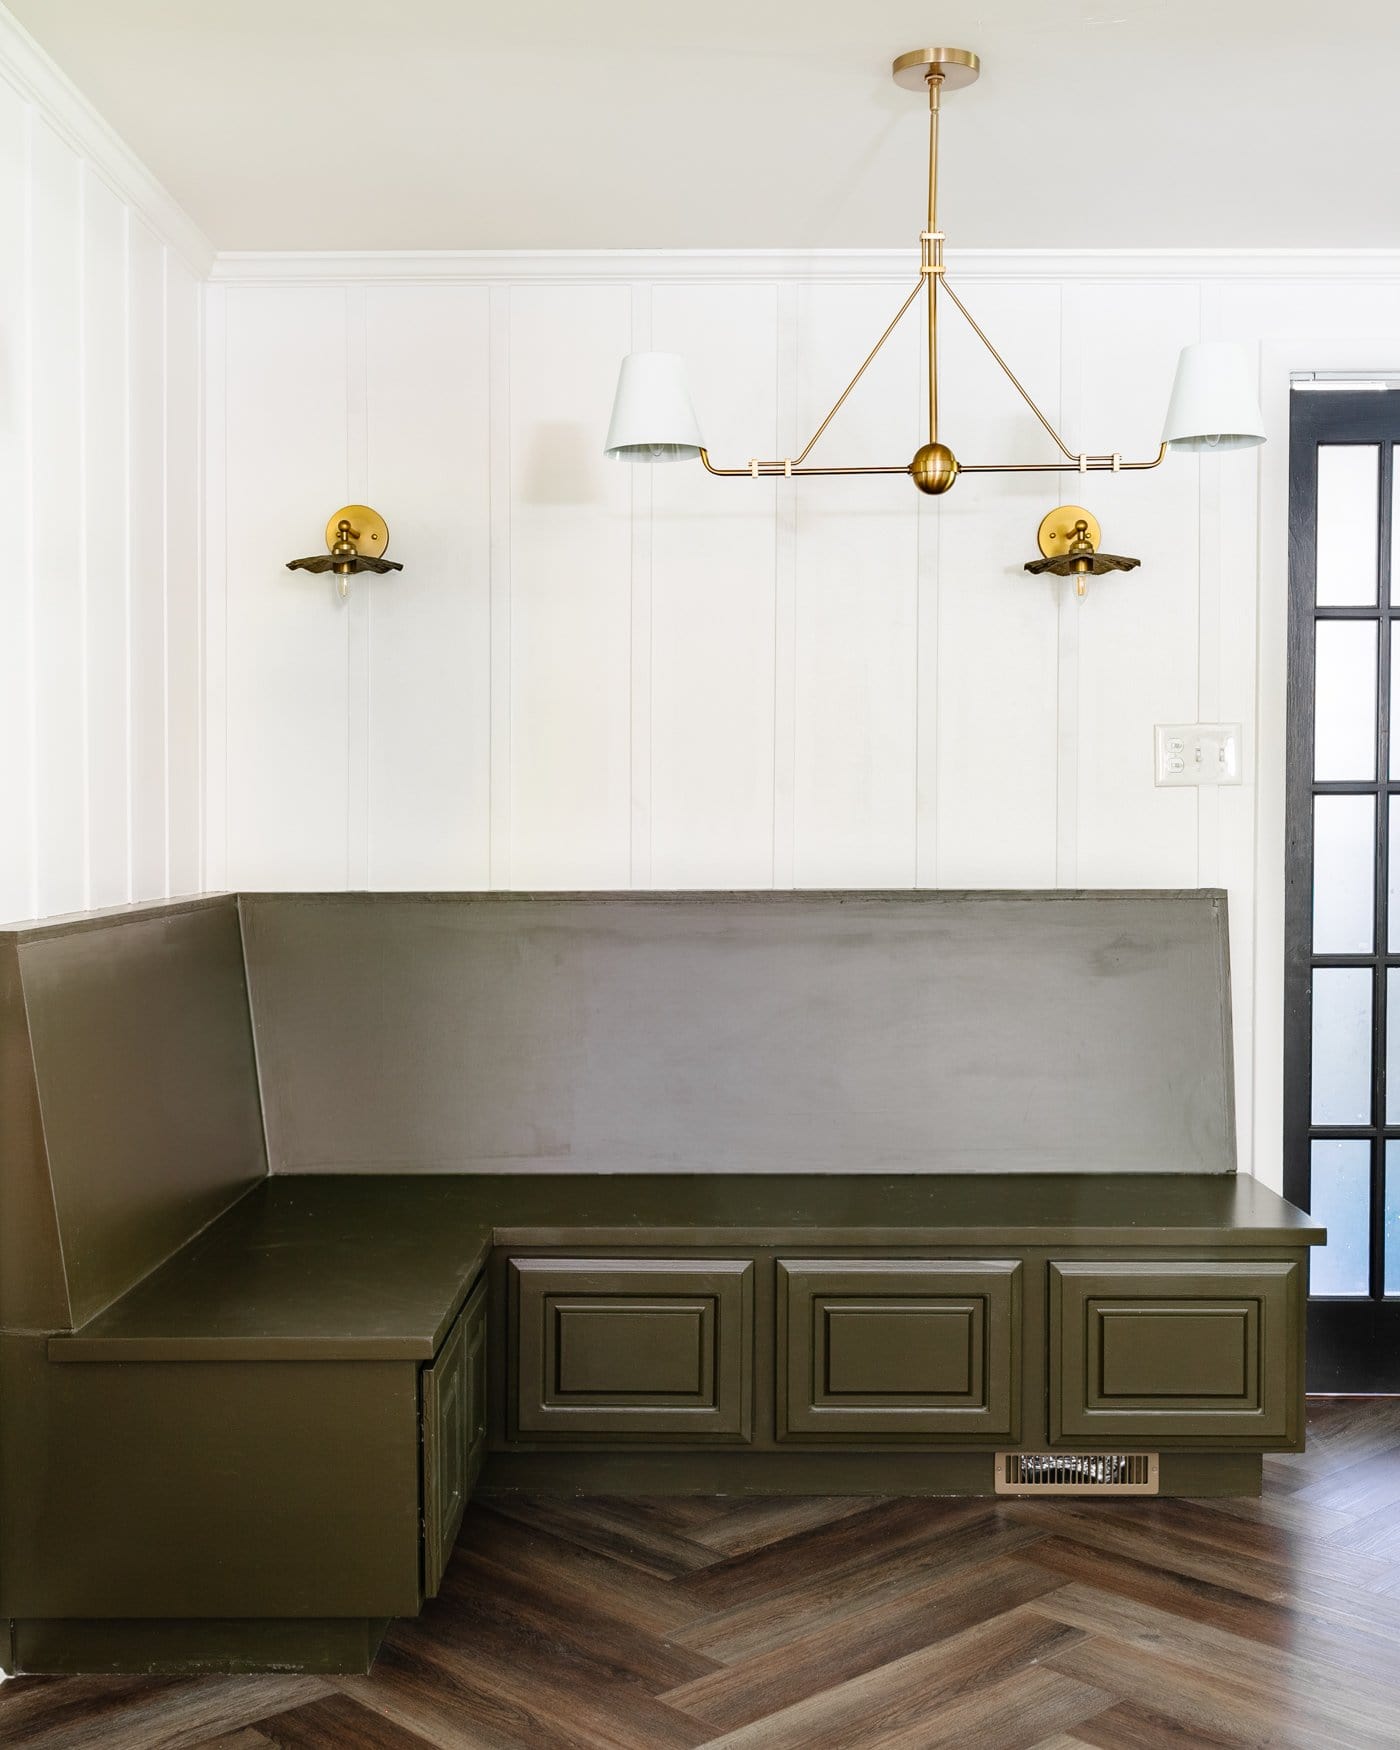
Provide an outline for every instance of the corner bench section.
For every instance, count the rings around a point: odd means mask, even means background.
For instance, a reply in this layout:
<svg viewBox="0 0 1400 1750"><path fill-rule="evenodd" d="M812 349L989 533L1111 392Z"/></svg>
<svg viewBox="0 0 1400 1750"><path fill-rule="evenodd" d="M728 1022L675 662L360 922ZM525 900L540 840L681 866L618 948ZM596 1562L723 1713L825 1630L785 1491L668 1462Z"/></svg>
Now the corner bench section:
<svg viewBox="0 0 1400 1750"><path fill-rule="evenodd" d="M303 1669L366 1669L386 1620L415 1613L436 1589L484 1452L485 1297L481 1279L491 1231L472 1216L472 1188L460 1179L268 1179L126 1296L76 1333L4 1338L6 1502L2 1600L18 1669L125 1669L264 1669L270 1623L284 1624L285 1662Z"/></svg>

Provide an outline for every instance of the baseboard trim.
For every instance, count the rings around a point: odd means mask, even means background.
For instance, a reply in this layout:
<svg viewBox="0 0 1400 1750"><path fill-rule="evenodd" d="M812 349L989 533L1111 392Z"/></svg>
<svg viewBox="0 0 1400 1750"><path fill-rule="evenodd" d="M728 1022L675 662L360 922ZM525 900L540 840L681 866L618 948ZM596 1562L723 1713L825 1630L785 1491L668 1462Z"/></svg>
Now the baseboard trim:
<svg viewBox="0 0 1400 1750"><path fill-rule="evenodd" d="M476 1493L478 1498L494 1494L529 1493L564 1495L627 1494L995 1496L995 1452L942 1451L816 1452L770 1453L721 1451L641 1452L496 1453L487 1459ZM1185 1452L1160 1453L1159 1496L1259 1496L1262 1486L1262 1456L1255 1452Z"/></svg>

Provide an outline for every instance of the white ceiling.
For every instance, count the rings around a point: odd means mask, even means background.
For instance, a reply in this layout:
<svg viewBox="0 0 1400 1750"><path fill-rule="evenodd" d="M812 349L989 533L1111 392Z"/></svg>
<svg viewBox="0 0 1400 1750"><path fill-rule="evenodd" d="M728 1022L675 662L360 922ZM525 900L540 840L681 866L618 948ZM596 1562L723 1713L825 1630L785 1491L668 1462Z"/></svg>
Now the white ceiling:
<svg viewBox="0 0 1400 1750"><path fill-rule="evenodd" d="M977 49L984 62L980 83L945 100L942 221L952 247L1400 246L1395 93L1400 82L1400 5L1386 0L1018 0L921 4L896 0L600 0L196 0L7 0L10 8L222 249L877 247L910 244L920 230L925 128L922 97L895 88L887 72L894 54L936 40Z"/></svg>

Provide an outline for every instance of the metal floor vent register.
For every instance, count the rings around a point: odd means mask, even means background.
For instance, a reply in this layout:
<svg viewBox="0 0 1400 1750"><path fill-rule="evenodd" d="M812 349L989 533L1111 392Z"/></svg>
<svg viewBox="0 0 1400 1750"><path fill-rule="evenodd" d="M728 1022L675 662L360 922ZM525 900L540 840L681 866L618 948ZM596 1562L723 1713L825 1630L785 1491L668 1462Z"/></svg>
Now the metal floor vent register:
<svg viewBox="0 0 1400 1750"><path fill-rule="evenodd" d="M995 1455L995 1493L999 1495L1020 1494L1104 1495L1156 1495L1159 1491L1159 1461L1157 1453L1042 1454L999 1452Z"/></svg>

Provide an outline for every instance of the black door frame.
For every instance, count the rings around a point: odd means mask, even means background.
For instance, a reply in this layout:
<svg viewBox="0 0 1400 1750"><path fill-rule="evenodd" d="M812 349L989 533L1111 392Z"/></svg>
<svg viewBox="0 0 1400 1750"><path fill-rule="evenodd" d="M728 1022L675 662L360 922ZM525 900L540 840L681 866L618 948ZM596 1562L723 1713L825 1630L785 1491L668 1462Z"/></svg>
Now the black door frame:
<svg viewBox="0 0 1400 1750"><path fill-rule="evenodd" d="M1308 1387L1316 1392L1400 1392L1400 1298L1384 1298L1385 1147L1387 1136L1400 1141L1400 1125L1386 1126L1386 968L1400 965L1400 954L1390 953L1387 908L1389 797L1400 793L1400 781L1390 781L1390 628L1400 609L1391 592L1392 518L1395 447L1400 444L1400 393L1387 391L1294 391L1290 397L1289 506L1289 594L1285 883L1284 1192L1304 1209L1311 1206L1311 1141L1352 1138L1370 1143L1370 1297L1311 1298L1308 1316ZM1315 625L1323 619L1377 622L1377 772L1374 782L1315 782L1314 773ZM1377 607L1318 607L1315 602L1317 535L1317 455L1320 444L1377 445L1380 461ZM1313 954L1313 800L1320 793L1376 796L1373 948L1370 954ZM1311 973L1318 967L1362 967L1372 972L1371 1123L1359 1126L1313 1125L1311 1117Z"/></svg>

